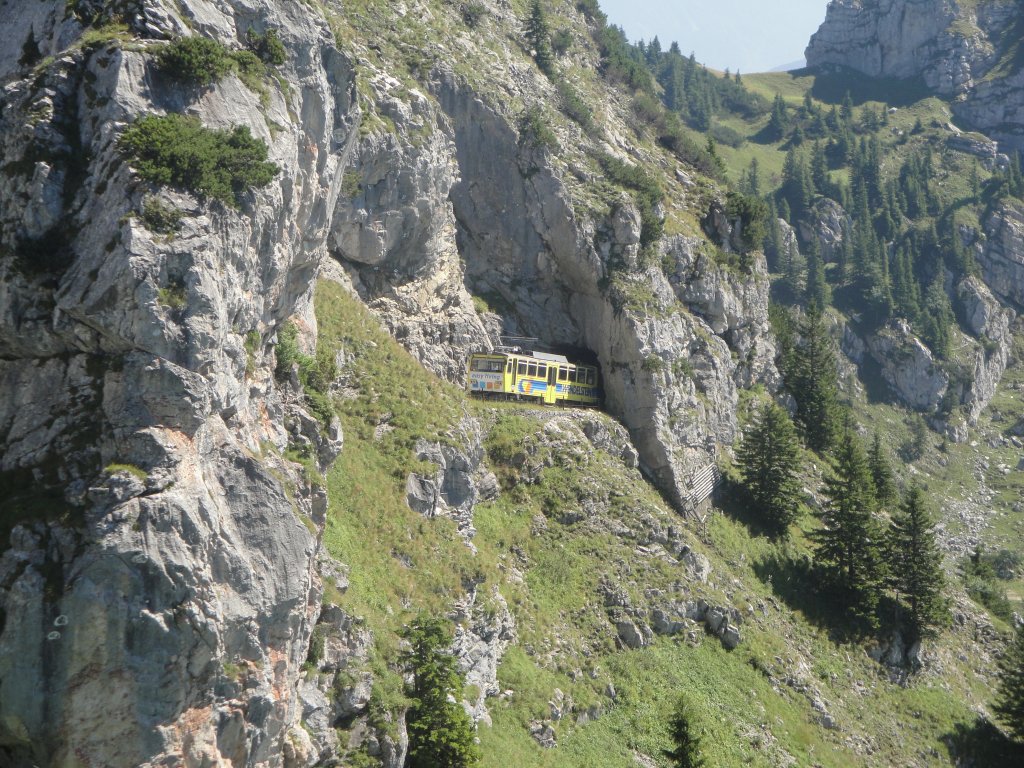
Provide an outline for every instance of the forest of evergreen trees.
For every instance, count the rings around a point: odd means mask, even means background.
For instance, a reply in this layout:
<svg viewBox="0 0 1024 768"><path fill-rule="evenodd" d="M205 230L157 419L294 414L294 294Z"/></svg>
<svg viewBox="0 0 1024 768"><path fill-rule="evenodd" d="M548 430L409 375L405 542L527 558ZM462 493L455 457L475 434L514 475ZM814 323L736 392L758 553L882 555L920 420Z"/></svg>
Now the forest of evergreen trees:
<svg viewBox="0 0 1024 768"><path fill-rule="evenodd" d="M927 143L903 153L896 173L882 173L887 149L878 136L888 126L889 112L869 104L857 108L848 93L839 105L822 106L808 94L796 109L779 96L771 102L747 90L739 73L712 73L672 42L666 51L658 39L630 45L622 29L608 24L593 0L576 3L596 22L602 76L634 93L634 110L656 128L657 142L709 175L731 185L728 214L742 219L748 249L763 245L781 302L771 312L780 350L779 367L796 404L793 421L784 408L770 402L754 415L738 448L737 459L745 499L770 535L785 539L807 510L805 456L816 455L827 460L817 513L820 523L809 533L815 556L808 584L824 604L841 606L835 620L852 635L899 629L909 643L933 636L949 621L946 579L926 493L915 483L901 489L878 433L868 447L862 443L850 407L839 398L837 361L823 312L833 304L858 319L868 332L893 318L903 318L941 361L948 359L958 318L948 288L977 270L961 232L965 209L979 219L1004 197L1024 198L1024 180L1019 153L984 178L975 164L966 196L953 204L936 194L939 157ZM768 120L751 141L782 146L786 153L781 179L765 179L755 159L738 179L727 179L715 142L738 146L746 139L715 120L723 116ZM996 710L1013 733L1024 742L1024 630L1002 663L1002 678ZM997 611L999 594L990 564L979 551L964 570L972 595ZM677 765L699 765L699 742L691 732L684 698L671 725L677 750L669 755ZM823 253L816 228L823 209L841 207L842 235L829 253ZM907 459L919 458L925 442L924 419L914 421L920 432L904 452ZM784 237L782 221L796 235ZM695 142L688 129L705 136ZM919 120L912 134L925 131Z"/></svg>

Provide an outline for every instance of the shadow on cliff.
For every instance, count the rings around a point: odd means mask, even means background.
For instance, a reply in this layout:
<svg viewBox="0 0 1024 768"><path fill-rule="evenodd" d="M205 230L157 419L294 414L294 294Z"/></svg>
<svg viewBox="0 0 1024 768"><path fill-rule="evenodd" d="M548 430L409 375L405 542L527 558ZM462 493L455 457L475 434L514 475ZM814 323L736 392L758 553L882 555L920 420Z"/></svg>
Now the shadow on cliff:
<svg viewBox="0 0 1024 768"><path fill-rule="evenodd" d="M991 722L980 715L973 723L957 723L952 730L941 737L948 751L951 763L957 766L971 766L975 767L1024 765L1024 745L1013 742Z"/></svg>
<svg viewBox="0 0 1024 768"><path fill-rule="evenodd" d="M850 68L830 68L826 70L803 69L790 72L793 77L814 76L814 83L811 89L811 95L816 99L827 103L840 104L848 93L855 106L872 100L895 107L909 106L931 95L922 78L899 79L893 78L873 78Z"/></svg>

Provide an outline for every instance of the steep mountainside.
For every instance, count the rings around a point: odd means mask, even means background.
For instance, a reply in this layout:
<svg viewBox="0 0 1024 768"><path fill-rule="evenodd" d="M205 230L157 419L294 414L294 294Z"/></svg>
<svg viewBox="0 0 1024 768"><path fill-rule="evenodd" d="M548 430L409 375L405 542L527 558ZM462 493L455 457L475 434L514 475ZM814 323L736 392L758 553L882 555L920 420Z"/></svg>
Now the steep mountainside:
<svg viewBox="0 0 1024 768"><path fill-rule="evenodd" d="M1024 122L1024 74L1022 68L1022 20L1019 3L1014 0L976 0L961 2L946 0L835 0L829 3L825 21L810 41L805 54L808 66L814 68L830 65L844 66L874 77L901 79L921 78L935 92L953 99L954 113L969 125L1018 149L1024 148L1021 126Z"/></svg>
<svg viewBox="0 0 1024 768"><path fill-rule="evenodd" d="M4 77L0 369L4 383L0 426L5 507L4 601L2 739L19 761L129 765L184 752L190 765L221 755L252 764L280 762L283 734L297 723L296 680L319 609L320 579L315 566L325 493L285 457L307 456L326 469L341 446L337 422L273 373L273 347L286 319L312 344L317 325L311 311L313 280L330 251L345 262L360 293L428 367L458 381L466 350L491 343L485 325L501 323L472 301L470 289L508 308L505 329L592 350L604 367L609 406L633 434L645 468L671 497L681 498L689 472L735 436L737 385L775 381L763 272L740 276L715 265L695 221L714 205L714 189L695 195L686 167L629 139L613 99L603 97L583 15L566 5L568 26L579 42L565 69L601 112L589 135L550 107L556 90L521 47L522 8L495 2L471 28L457 5L364 3L351 8L279 2L96 2L3 4ZM210 129L244 128L268 145L278 172L264 189L234 188L234 201L220 202L198 185L198 164L170 187L155 186L133 170L123 130L140 116L187 113ZM671 194L680 233L662 240L653 265L640 257L641 217L630 189L602 179L599 159L643 157ZM200 36L236 52L271 32L284 44L280 61L265 68L253 56L199 79L159 59L170 38ZM533 136L523 118L531 106L557 133ZM687 371L670 365L685 349Z"/></svg>
<svg viewBox="0 0 1024 768"><path fill-rule="evenodd" d="M766 109L737 83L723 86L748 113L731 119L738 146L722 148L685 128L663 85L590 0L531 3L521 0L32 0L0 0L0 345L0 766L405 766L411 742L407 628L423 615L443 618L464 688L450 692L474 723L484 766L668 766L669 714L684 694L713 765L945 765L1010 748L976 717L989 705L1004 624L952 587L952 625L928 643L906 643L900 631L851 639L835 618L842 608L816 603L809 534L820 525L805 514L788 539L773 540L727 479L723 514L689 513L694 476L715 463L730 473L732 449L755 408L773 399L793 406L778 368L787 362L770 322L769 299L781 284L761 249L761 228L778 229L794 257L825 252L829 279L856 211L840 193L808 195L807 213L765 221L768 203L729 190L726 168L748 150L781 168L784 137L742 143L765 127ZM1022 303L1024 248L1020 195L994 193L953 223L978 270L926 272L957 317L946 321L948 361L920 322L872 327L841 301L829 317L847 355L840 383L857 416L892 439L907 438L908 409L926 414L945 441L924 430L913 473L958 503L942 512L948 571L981 539L1017 546L1017 479L1000 471L1016 446L1020 354L1011 307ZM605 412L471 401L462 390L467 353L492 347L500 335L526 336L601 366ZM988 164L977 182L994 188L1011 165L1002 148L974 135L959 136L934 207L952 206L978 145ZM827 459L803 450L806 507L818 509ZM979 6L977 23L1001 53L1010 16ZM911 77L929 62L900 64L888 47L870 74ZM815 89L778 78L751 88L787 87L794 102ZM824 30L854 5L836 2L812 47L826 48ZM923 50L955 22L919 32ZM946 134L930 123L911 148ZM677 70L676 94L699 89ZM974 82L961 105L984 104ZM712 111L693 100L689 121ZM1014 87L1009 69L991 87Z"/></svg>

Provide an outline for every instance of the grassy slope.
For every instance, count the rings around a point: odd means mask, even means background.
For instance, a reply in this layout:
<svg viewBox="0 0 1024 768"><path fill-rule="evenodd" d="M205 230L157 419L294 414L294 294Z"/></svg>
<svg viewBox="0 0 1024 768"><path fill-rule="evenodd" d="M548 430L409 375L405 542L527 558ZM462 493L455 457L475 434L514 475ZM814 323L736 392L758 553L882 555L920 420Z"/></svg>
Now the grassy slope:
<svg viewBox="0 0 1024 768"><path fill-rule="evenodd" d="M692 541L714 564L713 584L699 588L682 580L687 596L753 610L743 628L744 644L727 653L714 638L658 639L649 649L618 651L597 588L603 575L626 586L641 602L644 589L672 591L682 575L677 567L638 553L635 542L612 526L557 522L555 511L594 498L610 500L607 518L639 531L651 520L682 525L636 473L598 451L581 464L573 451L555 451L536 484L513 483L506 448L528 445L552 412L541 409L492 409L465 402L462 393L426 373L380 329L361 305L337 286L323 282L316 297L322 344L345 350L345 396L338 400L346 437L345 452L328 477L332 505L325 543L352 571L348 592L333 596L376 631L379 698L397 704L399 683L394 668L398 630L417 610L443 610L464 594L465 584L484 582L480 594L499 587L517 620L519 639L498 670L502 689L514 693L489 702L494 724L479 731L486 766L634 766L639 753L664 766L668 716L680 694L690 699L711 765L783 765L790 754L798 765L948 765L951 739L972 735L975 709L991 697L992 670L977 662L971 624L942 636L932 649L937 664L906 688L893 684L859 644L839 644L831 638L828 610L807 600L810 590L788 566L808 554L802 535L786 547L764 540L730 516L714 515L707 544ZM502 497L475 510L475 556L446 519L423 519L404 504L404 487L416 439L458 440L457 423L464 412L487 423L493 468L507 483ZM927 143L942 146L948 108L905 84L884 93L899 108L880 135L890 159ZM372 64L390 69L389 60L405 61L407 88L440 50L438 33L467 35L473 46L489 47L490 21L476 31L436 28L442 14L429 21L404 25L380 52L364 51ZM850 82L824 81L799 72L743 76L748 87L772 98L777 90L796 108L808 87L821 103L837 103ZM920 463L937 493L970 491L970 452L965 446ZM784 148L748 141L738 149L718 146L734 180L757 157L765 184L781 172ZM361 0L334 23L342 42L387 35L381 3ZM543 751L527 733L532 722L547 718L556 687L576 704L573 713L555 725L560 747ZM861 401L859 416L895 442L907 433L903 414L891 406ZM944 156L943 199L950 205L963 195L970 157ZM854 103L884 107L878 87L854 82ZM669 230L693 231L693 212L669 210ZM721 121L747 137L756 134L767 118L751 125L734 118ZM840 728L825 729L811 701L820 697ZM1019 528L1010 519L990 536L1011 543ZM600 87L582 75L573 78L587 94ZM577 726L578 713L589 711L602 716ZM486 89L478 71L459 72ZM700 195L668 194L670 200L696 200ZM927 130L908 137L918 119ZM370 115L366 130L380 128Z"/></svg>
<svg viewBox="0 0 1024 768"><path fill-rule="evenodd" d="M771 565L804 554L803 536L784 546L754 535L743 523L718 513L712 518L707 545L688 535L694 549L710 557L714 570L709 586L690 583L678 567L637 552L634 537L650 525L683 525L637 473L606 454L569 442L554 448L537 437L544 423L560 413L546 409L482 407L422 370L340 286L322 281L315 297L323 345L345 351L344 396L337 400L345 430L345 451L328 477L332 503L325 540L329 551L351 567L351 587L338 600L376 631L379 674L393 663L397 630L417 609L443 610L461 596L466 578L499 587L517 620L519 641L506 655L499 671L501 687L513 695L489 702L494 724L479 731L486 766L634 766L637 752L664 766L669 712L682 694L694 706L710 765L778 765L790 754L799 766L940 765L949 761L945 740L958 731L970 732L974 707L989 700L992 680L983 670L972 669L969 629L945 634L934 649L943 671L927 673L906 689L892 683L861 646L833 642L826 613L799 599L800 585L784 583L794 576ZM506 488L497 500L477 507L475 556L446 519L423 519L404 505L404 477L414 463L410 448L418 436L446 440L465 411L487 424L491 462ZM680 581L683 595L735 606L747 615L741 647L729 653L713 637L659 638L649 649L618 651L597 588L603 576L625 587L641 604L644 590L654 588L673 593ZM546 719L556 687L575 702L577 710L557 724L558 749L542 750L527 733L531 721ZM536 483L525 483L508 459L525 447L546 461ZM558 521L559 514L590 499L608 502L605 513L570 525ZM820 696L841 729L822 728L810 700ZM602 716L584 725L575 725L577 716L591 708ZM394 674L382 676L380 686L398 686ZM615 700L605 695L609 682L616 688Z"/></svg>
<svg viewBox="0 0 1024 768"><path fill-rule="evenodd" d="M895 175L904 159L927 145L938 155L936 162L939 198L943 207L956 210L958 221L977 226L983 206L967 205L971 169L976 166L982 183L990 174L971 156L945 149L945 141L952 133L947 127L951 120L948 104L923 92L916 83L880 82L845 73L842 86L804 71L744 75L746 87L772 100L777 92L794 108L799 106L809 90L816 103L828 110L849 90L854 100L855 113L867 106L879 111L899 104L877 134L883 150L883 174ZM1011 445L994 445L1000 432L1015 424L1024 414L1018 393L1024 374L1019 364L1008 371L996 396L967 446L945 445L936 435L931 435L934 450L916 466L902 468L905 480L912 476L924 483L933 499L958 500L979 492L978 471L994 494L990 519L981 536L988 551L1004 548L1024 554L1024 474L1016 471L1020 451ZM893 447L908 441L908 418L903 410L864 396L855 402L859 420L872 432L878 430ZM737 150L719 148L728 163L731 178L737 178L755 156L764 170L780 169L785 152L778 144L760 144L750 140ZM729 124L743 135L753 137L768 119L749 124L734 117ZM1007 584L1011 598L1024 599L1024 579ZM954 535L963 532L959 520L946 519L947 530ZM978 470L982 459L990 466ZM914 134L915 125L925 130Z"/></svg>

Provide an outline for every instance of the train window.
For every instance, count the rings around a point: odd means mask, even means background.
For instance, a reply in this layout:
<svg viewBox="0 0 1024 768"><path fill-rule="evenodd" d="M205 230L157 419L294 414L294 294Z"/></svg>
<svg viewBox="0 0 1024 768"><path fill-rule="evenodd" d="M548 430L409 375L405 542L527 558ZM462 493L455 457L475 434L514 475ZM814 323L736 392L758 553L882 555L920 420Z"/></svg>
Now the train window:
<svg viewBox="0 0 1024 768"><path fill-rule="evenodd" d="M566 381L568 377L568 368L565 366L559 366L558 381Z"/></svg>
<svg viewBox="0 0 1024 768"><path fill-rule="evenodd" d="M542 378L545 378L547 374L547 366L544 364L538 364L538 368L537 375Z"/></svg>
<svg viewBox="0 0 1024 768"><path fill-rule="evenodd" d="M527 374L527 363L524 361L518 361L518 368L517 372L519 376L523 376Z"/></svg>
<svg viewBox="0 0 1024 768"><path fill-rule="evenodd" d="M503 362L499 359L477 358L473 360L472 367L473 371L486 372L501 372L503 368Z"/></svg>
<svg viewBox="0 0 1024 768"><path fill-rule="evenodd" d="M510 360L507 362L506 373L511 374L513 371L513 362Z"/></svg>
<svg viewBox="0 0 1024 768"><path fill-rule="evenodd" d="M531 377L537 377L537 364L531 362L528 366L528 375Z"/></svg>
<svg viewBox="0 0 1024 768"><path fill-rule="evenodd" d="M586 382L586 377L585 370L581 368L577 368L575 374L576 372L576 382L582 384Z"/></svg>
<svg viewBox="0 0 1024 768"><path fill-rule="evenodd" d="M592 386L596 384L596 371L593 369L587 369L587 384Z"/></svg>

